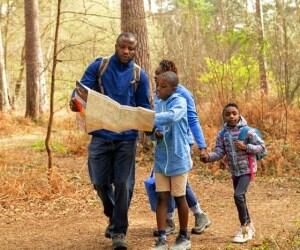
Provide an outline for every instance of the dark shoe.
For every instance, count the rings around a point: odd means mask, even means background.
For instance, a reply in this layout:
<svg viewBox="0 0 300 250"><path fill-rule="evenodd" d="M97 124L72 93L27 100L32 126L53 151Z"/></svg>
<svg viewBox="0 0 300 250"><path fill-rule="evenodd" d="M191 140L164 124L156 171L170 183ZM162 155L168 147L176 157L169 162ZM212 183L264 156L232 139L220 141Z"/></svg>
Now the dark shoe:
<svg viewBox="0 0 300 250"><path fill-rule="evenodd" d="M170 219L167 219L166 224L166 235L169 235L175 232L175 225L174 220ZM153 231L153 235L154 237L158 237L159 235L158 231L157 229Z"/></svg>
<svg viewBox="0 0 300 250"><path fill-rule="evenodd" d="M113 225L109 224L106 228L105 233L105 237L108 238L112 238L111 234L112 236L112 233Z"/></svg>
<svg viewBox="0 0 300 250"><path fill-rule="evenodd" d="M155 242L155 244L153 248L150 249L152 250L167 250L168 248L167 242L165 238L159 237Z"/></svg>
<svg viewBox="0 0 300 250"><path fill-rule="evenodd" d="M205 229L211 225L211 222L206 213L198 213L196 214L195 215L195 227L191 229L193 230L191 232L194 234L201 234Z"/></svg>
<svg viewBox="0 0 300 250"><path fill-rule="evenodd" d="M112 237L112 248L115 250L127 250L128 246L126 241L125 238L125 234L119 233L121 234L114 234Z"/></svg>

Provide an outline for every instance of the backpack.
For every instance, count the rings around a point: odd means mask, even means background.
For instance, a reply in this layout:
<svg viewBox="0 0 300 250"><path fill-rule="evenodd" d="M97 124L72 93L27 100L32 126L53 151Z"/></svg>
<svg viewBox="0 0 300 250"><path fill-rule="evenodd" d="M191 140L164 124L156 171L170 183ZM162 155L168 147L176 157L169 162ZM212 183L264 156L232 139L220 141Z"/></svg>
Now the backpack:
<svg viewBox="0 0 300 250"><path fill-rule="evenodd" d="M106 57L102 57L102 60L99 66L99 68L97 74L97 78L99 89L100 89L100 93L104 94L104 89L102 83L102 79L101 79L107 68L109 64L110 56ZM130 84L134 84L134 90L136 91L140 80L141 68L140 66L135 63L134 64L133 75L133 79Z"/></svg>
<svg viewBox="0 0 300 250"><path fill-rule="evenodd" d="M240 131L238 138L238 140L246 141L247 135L250 129L254 130L255 134L260 138L263 139L262 135L259 129L257 128L253 128L248 126L244 126ZM259 153L256 154L256 160L260 160L264 158L267 154L267 150L265 149ZM220 135L223 139L224 137L225 131L223 128L221 132L220 131Z"/></svg>
<svg viewBox="0 0 300 250"><path fill-rule="evenodd" d="M259 129L257 128L252 128L248 126L244 126L241 130L238 137L239 140L243 140L243 142L246 138L249 130L252 129L253 129L255 133L259 138L263 139L262 135ZM256 160L260 160L264 158L267 154L267 152L265 148L264 150L259 153L256 154Z"/></svg>

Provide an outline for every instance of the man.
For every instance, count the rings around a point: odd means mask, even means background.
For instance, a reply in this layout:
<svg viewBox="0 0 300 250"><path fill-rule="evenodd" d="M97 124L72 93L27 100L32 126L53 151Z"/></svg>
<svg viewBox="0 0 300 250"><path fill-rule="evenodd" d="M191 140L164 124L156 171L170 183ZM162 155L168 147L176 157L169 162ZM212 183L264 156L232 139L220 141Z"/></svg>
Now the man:
<svg viewBox="0 0 300 250"><path fill-rule="evenodd" d="M135 164L136 140L138 133L136 130L129 130L119 133L106 130L99 130L91 133L92 137L88 150L88 166L90 177L95 189L103 204L104 210L104 214L109 218L109 224L106 229L105 236L112 239L113 249L127 249L127 243L125 238L128 226L128 211L133 191L135 180ZM149 94L149 80L143 69L139 71L139 80L135 82L135 72L136 66L133 60L136 54L137 40L134 34L127 32L120 34L116 41L115 48L115 52L110 58L105 67L105 72L99 73L100 65L104 62L104 58L99 58L89 65L81 79L81 83L106 95L123 105L134 106L139 106L150 109ZM71 98L70 106L73 111L77 111Z"/></svg>

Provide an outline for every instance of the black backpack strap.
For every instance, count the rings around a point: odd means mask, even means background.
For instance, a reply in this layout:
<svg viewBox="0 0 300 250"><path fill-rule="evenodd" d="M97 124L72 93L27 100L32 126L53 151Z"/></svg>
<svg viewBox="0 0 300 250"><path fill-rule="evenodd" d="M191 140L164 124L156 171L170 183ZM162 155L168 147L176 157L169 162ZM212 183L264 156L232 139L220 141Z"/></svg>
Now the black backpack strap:
<svg viewBox="0 0 300 250"><path fill-rule="evenodd" d="M138 65L134 63L133 77L133 81L132 79L131 83L134 84L134 89L136 92L139 83L140 81L141 67Z"/></svg>
<svg viewBox="0 0 300 250"><path fill-rule="evenodd" d="M104 94L104 89L102 83L102 77L104 73L107 68L109 63L110 57L102 57L102 60L99 66L99 68L97 74L97 79L100 92L100 93Z"/></svg>

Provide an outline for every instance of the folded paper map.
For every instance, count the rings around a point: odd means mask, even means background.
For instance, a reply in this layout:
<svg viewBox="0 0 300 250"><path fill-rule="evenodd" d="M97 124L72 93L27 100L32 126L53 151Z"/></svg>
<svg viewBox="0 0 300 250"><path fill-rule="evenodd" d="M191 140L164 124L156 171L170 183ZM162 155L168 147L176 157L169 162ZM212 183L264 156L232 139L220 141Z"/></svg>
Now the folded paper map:
<svg viewBox="0 0 300 250"><path fill-rule="evenodd" d="M140 107L134 107L122 105L105 95L99 93L77 82L75 92L75 101L81 111L77 115L77 122L79 127L89 133L96 130L103 129L109 130L115 132L120 132L132 129L144 131L152 131L154 124L154 111Z"/></svg>

